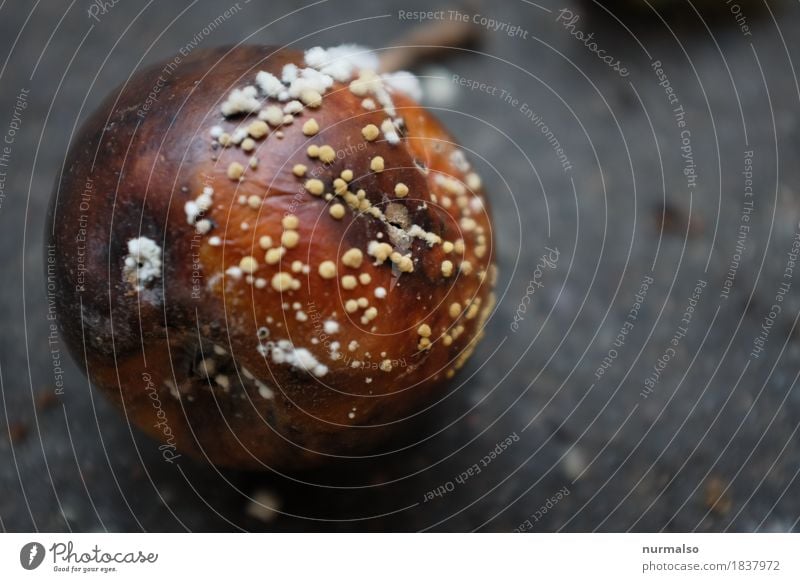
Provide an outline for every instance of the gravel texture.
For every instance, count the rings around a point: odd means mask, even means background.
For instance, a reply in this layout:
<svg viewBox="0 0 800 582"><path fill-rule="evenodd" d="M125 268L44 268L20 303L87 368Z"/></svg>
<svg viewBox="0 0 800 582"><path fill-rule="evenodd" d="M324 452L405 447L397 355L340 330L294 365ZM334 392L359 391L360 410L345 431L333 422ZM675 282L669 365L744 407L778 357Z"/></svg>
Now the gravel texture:
<svg viewBox="0 0 800 582"><path fill-rule="evenodd" d="M417 72L428 76L429 101L472 154L492 198L501 273L498 306L481 347L438 407L382 450L405 449L300 475L251 474L222 471L187 460L166 464L154 443L142 435L89 386L80 368L50 336L43 242L46 206L75 127L109 91L137 69L190 46L250 42L311 46L355 42L381 48L415 25L398 11L449 9L450 4L378 0L363 4L332 0L274 20L301 7L286 0L239 2L231 18L222 18L226 2L118 2L103 13L88 1L0 4L0 152L8 157L0 169L0 389L0 528L7 531L420 530L458 531L797 530L800 517L800 390L796 383L800 369L800 269L787 277L792 242L800 231L799 92L795 69L800 41L800 5L787 3L740 2L748 31L727 8L697 12L687 3L659 16L638 2L551 4L505 0L471 11L501 23L469 50L453 50ZM56 394L53 357L62 357L63 394ZM746 156L752 152L752 196L745 195ZM625 66L627 77L600 59L594 48ZM457 84L452 75L487 85L482 91ZM726 276L740 253L732 288L724 295ZM751 353L766 327L764 351ZM497 444L510 437L511 445L492 456ZM645 297L635 297L652 277ZM778 302L782 282L791 284Z"/></svg>

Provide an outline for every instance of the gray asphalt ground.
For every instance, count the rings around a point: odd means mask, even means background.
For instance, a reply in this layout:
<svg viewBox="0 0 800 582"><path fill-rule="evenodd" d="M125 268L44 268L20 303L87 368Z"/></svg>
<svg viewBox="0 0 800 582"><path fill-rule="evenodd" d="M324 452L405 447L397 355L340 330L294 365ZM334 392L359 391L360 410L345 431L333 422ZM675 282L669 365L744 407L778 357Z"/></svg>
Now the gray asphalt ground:
<svg viewBox="0 0 800 582"><path fill-rule="evenodd" d="M103 13L87 0L32 2L0 2L0 140L0 317L0 528L7 531L411 530L552 531L797 531L800 517L800 389L796 384L800 367L800 271L789 260L800 217L800 94L795 66L800 56L800 6L795 2L741 2L741 12L677 2L658 14L641 2L541 4L507 0L463 10L520 28L483 29L482 41L468 50L451 51L417 72L428 76L429 100L476 160L492 198L501 272L499 305L477 354L454 381L451 395L391 446L412 445L402 452L295 476L222 471L187 460L166 464L157 449L89 386L80 368L50 338L42 246L46 207L73 131L105 94L142 66L167 57L193 42L208 46L246 41L307 47L352 42L387 47L416 25L398 12L453 7L436 1L321 2L305 8L285 0L239 2L235 15L208 29L232 4L211 1L139 2L120 0ZM452 74L499 88L494 93L453 83ZM536 269L546 247L559 250L555 267ZM481 461L510 435L513 444L485 465ZM628 76L601 61L594 48L620 61ZM57 389L53 357L61 357L63 392ZM253 511L253 498L267 502L275 511ZM570 29L561 8L580 16ZM481 473L455 479L478 463ZM593 32L596 46L576 36Z"/></svg>

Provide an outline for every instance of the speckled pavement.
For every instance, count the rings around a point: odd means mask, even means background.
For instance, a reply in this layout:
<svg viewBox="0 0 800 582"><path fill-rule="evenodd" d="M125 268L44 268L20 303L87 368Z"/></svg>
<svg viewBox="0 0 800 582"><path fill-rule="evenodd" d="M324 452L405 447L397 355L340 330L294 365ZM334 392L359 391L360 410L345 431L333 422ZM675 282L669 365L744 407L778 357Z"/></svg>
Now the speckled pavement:
<svg viewBox="0 0 800 582"><path fill-rule="evenodd" d="M138 432L92 388L50 327L44 243L45 209L76 125L132 71L189 47L251 42L312 46L356 42L375 47L390 45L417 23L408 13L452 9L440 2L378 0L364 5L333 0L306 7L286 1L208 2L80 2L0 3L0 372L0 528L6 531L428 530L447 531L797 531L800 517L800 388L796 385L800 370L800 270L793 260L800 229L800 92L795 65L800 57L800 5L786 2L739 2L739 12L682 5L657 14L639 2L536 3L508 0L459 9L482 31L480 42L420 68L429 102L468 149L491 195L500 270L499 303L478 350L439 405L371 457L300 475L252 474L218 470L184 458L167 464L153 442Z"/></svg>

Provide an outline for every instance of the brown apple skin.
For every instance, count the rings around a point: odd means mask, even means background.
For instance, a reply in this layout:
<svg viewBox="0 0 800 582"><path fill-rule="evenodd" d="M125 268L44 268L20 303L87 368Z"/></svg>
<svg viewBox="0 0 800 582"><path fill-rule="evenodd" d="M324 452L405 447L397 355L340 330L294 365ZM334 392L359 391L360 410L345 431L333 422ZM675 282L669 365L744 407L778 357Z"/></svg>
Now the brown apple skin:
<svg viewBox="0 0 800 582"><path fill-rule="evenodd" d="M249 84L260 69L279 75L284 64L304 62L302 53L257 45L197 51L166 73L168 60L135 74L89 117L73 142L49 209L47 243L54 253L57 287L56 314L65 343L92 383L124 411L125 419L164 443L165 456L184 453L217 465L248 469L302 469L371 450L409 416L443 394L446 381L471 353L493 304L493 253L489 211L480 189L467 193L480 201L465 232L463 196L457 200L435 176L440 173L463 181L467 177L452 162L455 141L428 111L398 92L393 100L406 125L401 144L365 140L360 130L370 122L380 127L387 114L363 109L361 98L339 82L326 94L320 107L297 114L293 123L259 141L256 153L214 146L208 132L217 125L231 132L249 119L222 117L219 106L232 89ZM366 251L371 240L388 241L385 223L349 209L338 221L328 213L332 202L308 193L292 169L296 163L318 168L327 190L345 168L354 171L353 189L363 189L371 203L385 210L391 202L404 207L409 221L446 241L464 240L462 254L413 238L414 271L399 274L387 261L379 265ZM162 248L160 276L137 289L124 271L128 240L147 236ZM272 341L287 339L309 350L328 370L322 377L263 355L259 350L265 326ZM280 241L286 213L298 217L299 242L275 265L267 265L258 241L265 235ZM188 221L183 207L209 184L214 188L213 207L205 214L213 223L212 231L201 236ZM367 273L372 281L351 291L341 287L340 277L352 271L338 259L349 247L363 250L364 262L354 274ZM224 273L247 255L259 259L255 277L269 282L263 289ZM308 266L308 273L291 273L301 283L298 289L278 291L269 283L276 272L289 272L294 260ZM327 165L308 157L307 144L327 144L347 154ZM367 325L361 323L363 309L347 314L344 302L364 296L380 314ZM337 263L338 277L327 281L318 274L319 264L327 259ZM433 331L428 349L419 349L419 327L425 322ZM248 168L241 181L231 180L226 172L233 161ZM320 133L308 138L300 128L311 116L319 122ZM334 316L340 331L324 339L320 326ZM370 159L382 155L387 169L380 173L370 172ZM240 203L241 195L263 197L259 210ZM397 181L408 185L409 195L399 200L392 192ZM441 263L449 258L457 266L454 275L443 277ZM340 359L329 357L329 343L340 341ZM308 319L301 321L291 306L299 303ZM381 301L373 295L380 285L389 292ZM457 268L466 259L472 267L467 274ZM259 158L257 169L247 167L252 155ZM394 363L389 371L379 368L384 359ZM218 246L209 245L211 235L224 241Z"/></svg>

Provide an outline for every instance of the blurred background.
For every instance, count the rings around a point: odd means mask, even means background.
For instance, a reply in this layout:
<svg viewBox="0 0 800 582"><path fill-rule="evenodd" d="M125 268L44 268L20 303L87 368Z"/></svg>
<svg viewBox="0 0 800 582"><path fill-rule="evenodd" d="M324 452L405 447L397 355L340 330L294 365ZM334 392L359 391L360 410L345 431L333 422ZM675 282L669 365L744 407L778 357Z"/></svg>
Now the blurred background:
<svg viewBox="0 0 800 582"><path fill-rule="evenodd" d="M418 531L797 531L800 517L800 387L800 270L794 263L800 232L800 91L795 63L800 56L800 5L796 2L725 0L534 2L519 0L461 4L425 0L323 1L307 4L279 0L109 1L0 2L0 241L0 527L5 531ZM499 268L498 305L480 347L438 407L413 427L413 446L348 467L291 475L223 471L183 458L173 465L94 390L57 340L51 342L43 258L45 210L73 133L104 96L138 69L186 49L244 42L308 47L354 42L380 49L409 43L422 24L414 11L441 11L426 34L443 34L441 24L463 17L473 24L454 49L438 50L413 63L431 106L461 141L481 175L493 205Z"/></svg>

